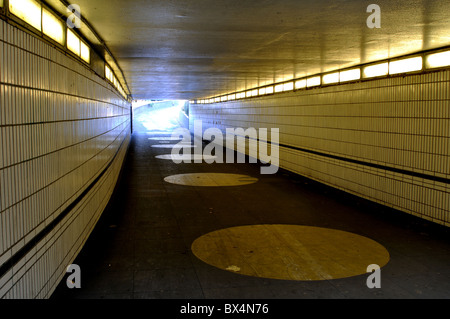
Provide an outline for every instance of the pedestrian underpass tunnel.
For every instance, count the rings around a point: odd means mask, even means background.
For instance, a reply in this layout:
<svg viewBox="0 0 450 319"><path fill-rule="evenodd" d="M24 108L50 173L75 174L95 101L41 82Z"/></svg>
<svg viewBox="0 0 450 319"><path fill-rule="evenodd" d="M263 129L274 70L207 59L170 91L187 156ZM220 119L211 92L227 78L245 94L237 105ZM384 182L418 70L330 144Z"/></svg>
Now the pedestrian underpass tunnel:
<svg viewBox="0 0 450 319"><path fill-rule="evenodd" d="M450 244L448 233L450 222L450 112L449 108L450 56L450 3L446 1L378 1L372 4L356 0L180 1L30 0L0 0L0 298L265 298L450 298ZM381 269L382 285L367 278L372 269Z"/></svg>

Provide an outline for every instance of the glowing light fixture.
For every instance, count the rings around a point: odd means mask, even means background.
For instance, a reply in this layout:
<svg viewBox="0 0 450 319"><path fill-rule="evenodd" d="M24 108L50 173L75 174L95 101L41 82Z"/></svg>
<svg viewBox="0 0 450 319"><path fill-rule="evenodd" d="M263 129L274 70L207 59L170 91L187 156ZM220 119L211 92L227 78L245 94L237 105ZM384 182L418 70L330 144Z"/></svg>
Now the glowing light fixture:
<svg viewBox="0 0 450 319"><path fill-rule="evenodd" d="M295 82L295 89L299 89L307 87L306 86L306 79L302 79Z"/></svg>
<svg viewBox="0 0 450 319"><path fill-rule="evenodd" d="M354 68L356 69L351 69L343 71L341 71L339 76L340 78L340 82L344 82L348 81L359 80L361 76L361 72L359 68Z"/></svg>
<svg viewBox="0 0 450 319"><path fill-rule="evenodd" d="M275 90L276 94L278 92L283 92L284 86L283 84L277 84L279 85L275 85Z"/></svg>
<svg viewBox="0 0 450 319"><path fill-rule="evenodd" d="M339 82L339 72L334 72L336 73L332 73L323 75L322 80L323 83L326 84L336 83Z"/></svg>
<svg viewBox="0 0 450 319"><path fill-rule="evenodd" d="M315 77L311 77L307 79L307 87L311 87L320 85L321 83L321 77L319 76L313 76Z"/></svg>
<svg viewBox="0 0 450 319"><path fill-rule="evenodd" d="M59 19L49 11L45 9L43 9L42 14L42 30L44 34L45 34L57 42L61 44L65 43L64 42L64 30L62 21Z"/></svg>
<svg viewBox="0 0 450 319"><path fill-rule="evenodd" d="M80 54L80 40L78 37L72 30L68 29L67 30L67 48L74 53L79 56Z"/></svg>
<svg viewBox="0 0 450 319"><path fill-rule="evenodd" d="M327 84L359 80L362 77L367 78L385 76L389 74L395 74L419 71L423 69L423 60L422 56L417 56L408 58L398 59L387 62L383 62L326 74L313 76L302 79L258 88L214 98L207 100L202 100L196 103L208 103L238 99L255 96L271 94L309 87L320 86L322 83ZM450 66L450 50L440 52L425 54L425 68L431 68L446 67ZM112 73L107 66L106 75ZM81 45L85 44L81 42Z"/></svg>
<svg viewBox="0 0 450 319"><path fill-rule="evenodd" d="M381 63L367 66L363 69L363 74L364 78L383 76L387 75L389 72L389 66L388 62L383 62L385 63Z"/></svg>
<svg viewBox="0 0 450 319"><path fill-rule="evenodd" d="M3 0L0 0L0 7L3 7Z"/></svg>
<svg viewBox="0 0 450 319"><path fill-rule="evenodd" d="M427 55L426 58L426 68L434 68L441 67L450 66L450 51L443 51L445 52L440 52Z"/></svg>
<svg viewBox="0 0 450 319"><path fill-rule="evenodd" d="M42 19L41 10L41 4L33 0L9 0L9 11L16 16L29 24L40 31L41 31L41 17Z"/></svg>
<svg viewBox="0 0 450 319"><path fill-rule="evenodd" d="M80 57L85 61L88 63L90 63L90 49L84 42L80 42L81 48Z"/></svg>
<svg viewBox="0 0 450 319"><path fill-rule="evenodd" d="M105 77L112 82L112 72L108 65L105 65Z"/></svg>
<svg viewBox="0 0 450 319"><path fill-rule="evenodd" d="M392 74L396 74L409 72L418 71L422 69L422 58L423 57L420 56L398 60L389 62L389 73Z"/></svg>
<svg viewBox="0 0 450 319"><path fill-rule="evenodd" d="M294 89L294 82L286 82L288 83L284 83L283 86L283 91L290 91Z"/></svg>

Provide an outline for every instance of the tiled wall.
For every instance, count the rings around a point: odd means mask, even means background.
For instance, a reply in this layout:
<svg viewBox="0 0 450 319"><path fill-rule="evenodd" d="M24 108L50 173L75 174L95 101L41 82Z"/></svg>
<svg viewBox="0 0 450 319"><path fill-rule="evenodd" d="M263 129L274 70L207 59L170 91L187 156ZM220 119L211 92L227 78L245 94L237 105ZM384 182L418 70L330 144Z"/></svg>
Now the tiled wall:
<svg viewBox="0 0 450 319"><path fill-rule="evenodd" d="M69 57L40 39L0 20L0 216L0 298L48 298L66 272L66 268L75 258L101 214L115 186L130 139L130 104L122 98L112 86L74 58Z"/></svg>
<svg viewBox="0 0 450 319"><path fill-rule="evenodd" d="M190 106L190 126L192 130L194 120L202 120L204 130L210 127L218 127L224 132L226 127L280 128L280 167L357 195L441 224L450 226L450 91L450 70L441 70L432 73L401 76L332 86L213 104L194 104Z"/></svg>

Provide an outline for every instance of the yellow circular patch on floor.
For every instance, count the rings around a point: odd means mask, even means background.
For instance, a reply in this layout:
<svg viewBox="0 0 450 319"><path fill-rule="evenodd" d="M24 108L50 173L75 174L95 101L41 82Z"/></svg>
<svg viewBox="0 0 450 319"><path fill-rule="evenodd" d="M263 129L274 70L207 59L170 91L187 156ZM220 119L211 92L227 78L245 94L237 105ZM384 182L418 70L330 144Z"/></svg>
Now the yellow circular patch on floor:
<svg viewBox="0 0 450 319"><path fill-rule="evenodd" d="M195 148L196 146L192 144L187 144L180 143L176 144L159 144L151 145L151 147L156 148L169 148L174 149L191 148Z"/></svg>
<svg viewBox="0 0 450 319"><path fill-rule="evenodd" d="M332 229L307 226L291 225L253 225L228 228L209 233L195 240L192 245L192 250L195 256L206 263L221 269L245 275L275 279L312 281L313 280L325 280L349 277L368 273L367 267L372 264L377 264L380 268L387 264L390 258L389 252L380 244L366 237L343 231Z"/></svg>
<svg viewBox="0 0 450 319"><path fill-rule="evenodd" d="M181 140L181 138L171 137L152 137L147 139L152 140L170 141L176 141Z"/></svg>
<svg viewBox="0 0 450 319"><path fill-rule="evenodd" d="M237 186L250 184L254 183L258 181L258 179L247 175L236 174L218 173L193 173L189 174L182 174L169 176L164 178L165 181L170 183L189 186L205 186L209 187L220 186Z"/></svg>
<svg viewBox="0 0 450 319"><path fill-rule="evenodd" d="M173 159L186 161L203 160L212 160L218 158L215 156L209 155L189 154L179 154L175 155L169 154L165 154L163 155L159 155L155 156L155 158L169 160L175 160Z"/></svg>

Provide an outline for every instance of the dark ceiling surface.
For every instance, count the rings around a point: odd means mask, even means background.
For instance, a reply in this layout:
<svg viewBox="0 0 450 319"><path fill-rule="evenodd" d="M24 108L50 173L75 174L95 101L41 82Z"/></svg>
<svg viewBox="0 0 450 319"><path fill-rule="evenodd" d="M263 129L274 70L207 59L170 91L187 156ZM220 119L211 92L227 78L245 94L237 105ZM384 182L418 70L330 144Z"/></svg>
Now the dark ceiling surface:
<svg viewBox="0 0 450 319"><path fill-rule="evenodd" d="M102 38L121 68L134 99L189 99L206 98L303 76L430 49L450 45L450 0L374 0L370 1L352 0L185 0L77 0L82 15ZM367 7L373 2L380 7L381 28L369 28L366 21L373 12L367 12Z"/></svg>

